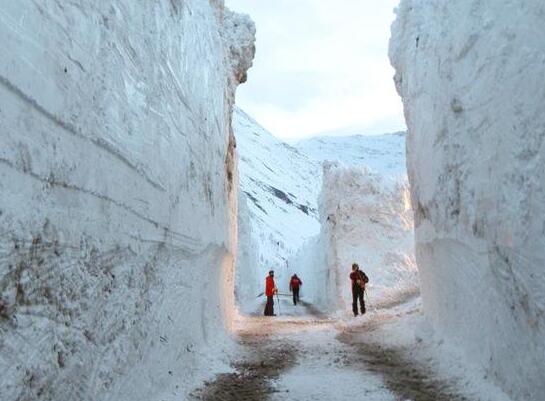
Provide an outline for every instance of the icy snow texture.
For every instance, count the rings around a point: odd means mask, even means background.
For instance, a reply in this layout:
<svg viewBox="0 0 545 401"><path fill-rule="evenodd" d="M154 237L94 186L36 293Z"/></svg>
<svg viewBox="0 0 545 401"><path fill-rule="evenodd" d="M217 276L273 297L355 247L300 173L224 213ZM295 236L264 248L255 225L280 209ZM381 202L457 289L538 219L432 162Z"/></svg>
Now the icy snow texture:
<svg viewBox="0 0 545 401"><path fill-rule="evenodd" d="M186 0L93 2L24 1L3 2L0 8L0 33L3 54L0 72L0 384L2 401L21 399L68 400L146 400L179 398L201 372L217 365L218 349L227 339L222 323L228 303L233 255L236 244L236 167L230 117L235 85L243 79L253 53L253 23L226 11L221 1Z"/></svg>
<svg viewBox="0 0 545 401"><path fill-rule="evenodd" d="M254 216L249 209L249 201L247 196L240 189L238 201L238 224L237 253L235 269L235 298L240 311L249 313L253 312L252 307L254 306L259 293L263 291L263 276L265 274L259 265L259 244L253 234L252 225L254 221Z"/></svg>
<svg viewBox="0 0 545 401"><path fill-rule="evenodd" d="M449 338L486 369L493 380L518 400L542 400L545 390L545 182L545 88L543 81L545 66L545 5L542 0L513 1L474 0L444 1L402 0L393 29L390 56L396 71L396 85L403 98L408 129L408 170L415 213L417 260L421 276L424 306L439 334Z"/></svg>

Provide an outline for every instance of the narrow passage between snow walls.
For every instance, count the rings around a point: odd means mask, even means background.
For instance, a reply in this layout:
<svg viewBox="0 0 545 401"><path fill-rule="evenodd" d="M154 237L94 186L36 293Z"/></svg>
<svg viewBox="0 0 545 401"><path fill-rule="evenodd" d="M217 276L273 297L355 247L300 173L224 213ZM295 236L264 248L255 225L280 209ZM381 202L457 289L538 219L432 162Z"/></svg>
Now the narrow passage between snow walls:
<svg viewBox="0 0 545 401"><path fill-rule="evenodd" d="M424 314L422 319L390 319L389 327L412 331L416 342L409 349L417 355L419 348L434 364L435 373L449 369L452 377L459 375L471 399L541 400L545 390L545 306L544 295L545 233L545 150L544 89L540 82L545 69L543 17L545 5L536 0L526 2L469 0L448 3L402 0L392 30L390 57L396 70L395 85L403 98L407 125L407 163L415 230L415 258L390 255L394 266L402 259L405 267L418 267ZM282 273L280 286L284 289L290 274L298 270L309 285L303 296L316 307L339 319L338 310L346 311L349 296L343 281L351 262L365 260L364 267L373 271L375 256L386 249L402 249L398 238L386 232L379 242L381 232L374 227L375 214L386 216L369 204L377 194L371 174L361 176L330 164L324 168L321 194L307 204L297 191L290 191L249 176L247 186L241 176L243 197L259 223L252 226L252 216L240 217L260 234L252 246L242 249L253 268L239 268L252 278L253 291L237 287L239 301L245 293L259 293L266 271L272 268ZM280 213L270 213L266 202L277 202L283 212L297 208L320 223L295 242L277 240L287 232L293 238L301 220L279 219ZM302 181L316 190L316 181L302 168ZM414 269L404 268L402 276L414 283ZM391 281L376 292L385 296L395 286ZM266 257L265 253L284 253L277 261ZM300 148L283 147L304 159ZM376 331L381 319L363 326ZM406 286L407 299L418 291ZM395 339L404 336L398 331L387 332ZM241 157L251 166L252 159L241 151ZM267 151L278 150L278 144L268 144ZM251 126L251 119L242 117L242 125ZM250 182L263 189L261 198ZM407 225L410 219L399 218L399 223ZM391 277L380 272L372 278ZM395 305L395 298L384 304ZM366 207L370 213L359 213ZM301 183L291 186L303 188Z"/></svg>
<svg viewBox="0 0 545 401"><path fill-rule="evenodd" d="M405 166L405 135L401 133L373 137L319 138L292 147L276 139L243 111L235 109L234 128L240 160L239 235L235 291L239 315L233 328L239 347L232 362L232 370L208 382L191 395L197 400L345 400L361 396L362 392L370 400L459 400L508 401L501 390L483 380L483 372L474 366L467 366L459 356L434 336L423 314L419 291L419 281L414 255L414 225ZM354 318L351 310L352 299L349 275L353 262L358 262L370 278L366 300L368 314ZM275 317L264 317L264 278L272 268L281 295L275 299ZM293 305L288 288L289 278L295 272L303 281L302 299L298 305ZM350 152L362 145L357 162L350 159Z"/></svg>
<svg viewBox="0 0 545 401"><path fill-rule="evenodd" d="M403 100L409 133L376 137L316 138L291 146L277 140L234 104L235 88L244 81L254 53L255 28L249 18L227 11L222 0L90 1L23 0L0 4L0 197L0 400L226 400L314 400L319 399L420 400L541 401L545 390L545 147L544 26L545 5L539 0L461 0L454 2L401 0L392 34L390 57L396 71L395 83ZM293 307L288 296L279 299L276 318L262 318L264 276L274 268L281 293L288 293L288 279L295 272L303 279L302 304ZM367 315L351 317L348 273L352 262L359 262L370 277Z"/></svg>
<svg viewBox="0 0 545 401"><path fill-rule="evenodd" d="M349 309L351 302L349 273L353 262L359 262L372 279L369 289L378 302L384 302L398 293L418 293L418 282L414 258L413 228L405 163L405 133L388 134L372 137L363 136L314 138L291 146L277 139L241 110L235 109L233 123L240 160L239 166L240 178L238 226L239 234L235 291L239 310L244 313L255 313L257 303L262 302L265 278L269 270L275 270L275 280L281 294L289 295L289 280L296 273L303 281L301 294L306 301L327 312Z"/></svg>

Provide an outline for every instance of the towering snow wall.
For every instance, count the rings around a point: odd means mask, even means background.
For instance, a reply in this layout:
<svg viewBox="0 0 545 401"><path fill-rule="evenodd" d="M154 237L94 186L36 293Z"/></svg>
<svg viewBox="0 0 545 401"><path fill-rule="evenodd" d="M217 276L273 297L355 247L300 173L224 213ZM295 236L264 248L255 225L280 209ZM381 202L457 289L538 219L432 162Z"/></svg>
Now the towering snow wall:
<svg viewBox="0 0 545 401"><path fill-rule="evenodd" d="M243 81L253 55L254 28L252 22L223 8L223 1L179 0L95 2L22 1L1 3L0 10L0 41L3 53L0 68L0 302L0 398L4 401L26 399L63 400L151 400L174 396L178 400L202 369L217 359L217 348L227 339L222 322L231 297L228 288L220 288L222 283L232 284L233 251L236 244L236 179L235 145L229 122L236 84Z"/></svg>
<svg viewBox="0 0 545 401"><path fill-rule="evenodd" d="M323 168L323 182L319 200L320 208L321 231L319 236L310 241L294 261L302 266L309 265L306 269L314 273L307 279L317 290L313 302L331 311L340 309L350 312L352 299L349 276L353 262L357 262L370 278L368 291L373 307L378 307L418 293L418 281L414 256L414 243L412 211L409 202L407 180L393 181L393 178L374 173L364 167L346 167L335 163L325 162Z"/></svg>
<svg viewBox="0 0 545 401"><path fill-rule="evenodd" d="M235 267L236 272L235 281L235 298L239 310L246 313L252 313L259 293L263 291L263 279L265 266L261 266L259 254L259 246L258 239L254 233L253 221L254 215L250 212L248 196L240 189L238 200L238 220L237 255Z"/></svg>
<svg viewBox="0 0 545 401"><path fill-rule="evenodd" d="M396 71L396 86L403 99L408 127L408 169L415 213L417 261L420 272L425 309L440 334L451 339L487 370L491 378L518 400L541 400L545 391L545 178L545 87L542 82L545 71L545 4L540 0L517 1L469 0L447 2L437 1L403 0L397 12L397 21L393 24L390 57Z"/></svg>

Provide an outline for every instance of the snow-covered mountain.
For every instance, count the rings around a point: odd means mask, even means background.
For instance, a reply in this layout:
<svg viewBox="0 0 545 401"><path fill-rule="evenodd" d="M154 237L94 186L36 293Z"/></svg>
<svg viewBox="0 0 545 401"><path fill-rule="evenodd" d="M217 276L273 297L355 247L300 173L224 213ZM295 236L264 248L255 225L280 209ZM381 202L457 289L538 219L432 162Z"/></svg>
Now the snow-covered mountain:
<svg viewBox="0 0 545 401"><path fill-rule="evenodd" d="M336 135L327 135L306 139L296 143L295 147L301 152L315 160L324 161L336 161L348 166L365 166L374 172L384 177L399 177L404 178L406 174L405 149L405 133L400 132L396 133L371 136L361 135L340 136Z"/></svg>
<svg viewBox="0 0 545 401"><path fill-rule="evenodd" d="M518 401L545 400L545 146L544 25L545 3L541 0L483 2L468 0L442 2L403 0L398 8L390 45L390 59L396 71L396 86L403 99L408 128L408 167L415 218L417 263L420 273L425 312L439 335L462 348L472 361L480 364L491 378Z"/></svg>
<svg viewBox="0 0 545 401"><path fill-rule="evenodd" d="M296 246L301 235L315 234L317 228L314 224L317 217L316 193L319 189L319 181L315 174L320 168L320 163L313 160L296 149L276 138L263 128L254 120L240 109L236 109L234 113L234 127L237 137L237 146L239 154L240 184L241 189L250 200L250 208L259 218L264 223L272 227L277 227L276 234L280 234L280 247ZM289 219L293 224L281 228L276 224L283 219Z"/></svg>

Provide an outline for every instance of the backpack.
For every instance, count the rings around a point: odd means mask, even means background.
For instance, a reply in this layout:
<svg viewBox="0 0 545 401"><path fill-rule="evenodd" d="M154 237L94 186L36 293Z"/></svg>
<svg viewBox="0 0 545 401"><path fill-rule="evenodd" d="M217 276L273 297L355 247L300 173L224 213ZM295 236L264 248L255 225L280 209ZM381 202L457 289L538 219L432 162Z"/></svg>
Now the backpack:
<svg viewBox="0 0 545 401"><path fill-rule="evenodd" d="M362 271L358 271L358 273L359 279L356 281L359 286L364 289L366 284L370 281L369 280L366 274Z"/></svg>

